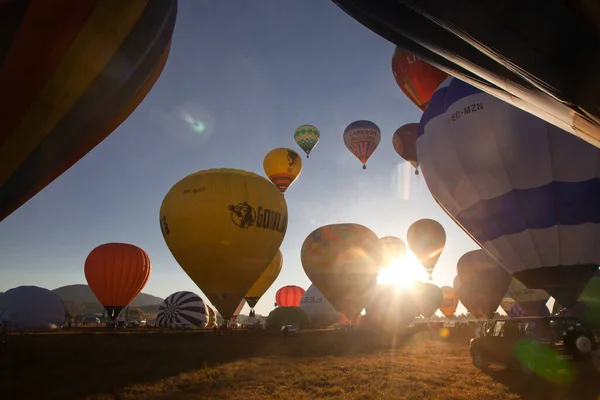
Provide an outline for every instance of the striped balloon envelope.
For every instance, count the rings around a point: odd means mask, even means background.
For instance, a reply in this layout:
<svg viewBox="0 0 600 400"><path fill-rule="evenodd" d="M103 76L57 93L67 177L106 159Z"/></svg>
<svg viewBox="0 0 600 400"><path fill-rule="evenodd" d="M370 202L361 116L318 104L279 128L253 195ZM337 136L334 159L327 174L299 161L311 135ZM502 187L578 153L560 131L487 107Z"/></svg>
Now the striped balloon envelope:
<svg viewBox="0 0 600 400"><path fill-rule="evenodd" d="M157 316L157 325L164 327L175 327L176 324L182 324L201 329L206 327L208 322L208 314L207 307L202 298L194 293L187 291L181 291L174 293L167 297L159 308Z"/></svg>
<svg viewBox="0 0 600 400"><path fill-rule="evenodd" d="M448 78L439 87L421 118L417 143L418 157L427 186L438 203L451 218L506 269L528 288L544 290L567 308L572 307L600 264L600 167L600 149L534 116L455 78Z"/></svg>
<svg viewBox="0 0 600 400"><path fill-rule="evenodd" d="M166 63L177 13L177 0L102 1L98 0L3 0L0 6L0 222L73 165L101 142L125 120L143 100L158 79Z"/></svg>
<svg viewBox="0 0 600 400"><path fill-rule="evenodd" d="M344 131L343 135L343 139L346 146L354 156L360 160L363 165L363 169L366 169L366 163L378 146L381 140L381 132L378 126L371 121L359 120L348 125Z"/></svg>
<svg viewBox="0 0 600 400"><path fill-rule="evenodd" d="M294 285L289 285L281 288L276 292L276 304L281 307L299 307L305 293L304 289L298 286Z"/></svg>

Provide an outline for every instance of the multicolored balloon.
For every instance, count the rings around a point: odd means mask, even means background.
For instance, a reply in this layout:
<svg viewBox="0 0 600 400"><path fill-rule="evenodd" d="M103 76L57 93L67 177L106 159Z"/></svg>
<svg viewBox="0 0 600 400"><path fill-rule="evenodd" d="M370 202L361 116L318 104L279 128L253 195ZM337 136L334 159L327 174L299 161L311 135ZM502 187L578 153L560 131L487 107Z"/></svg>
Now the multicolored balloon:
<svg viewBox="0 0 600 400"><path fill-rule="evenodd" d="M392 138L393 140L393 146L395 150L401 157L412 165L415 169L415 175L418 175L418 169L419 165L416 147L416 142L419 125L418 122L404 125L397 129Z"/></svg>
<svg viewBox="0 0 600 400"><path fill-rule="evenodd" d="M381 140L381 132L378 126L371 121L359 120L348 125L343 134L344 143L351 153L363 163L363 169L366 169L366 163L378 146Z"/></svg>
<svg viewBox="0 0 600 400"><path fill-rule="evenodd" d="M175 184L165 196L160 209L160 225L166 244L180 266L197 285L225 319L230 319L250 289L273 260L284 238L287 228L287 205L281 192L268 180L252 172L232 169L211 169L189 175Z"/></svg>
<svg viewBox="0 0 600 400"><path fill-rule="evenodd" d="M421 219L410 225L407 234L407 241L411 250L417 257L429 276L429 280L432 280L432 273L445 246L446 240L446 234L442 225L437 221L430 219Z"/></svg>
<svg viewBox="0 0 600 400"><path fill-rule="evenodd" d="M448 77L446 73L440 70L400 47L396 47L393 54L392 61L392 71L397 84L405 95L419 108L423 111L427 108L432 96L442 81Z"/></svg>
<svg viewBox="0 0 600 400"><path fill-rule="evenodd" d="M263 163L264 172L267 176L283 194L288 188L297 178L301 174L302 168L302 160L298 153L293 150L285 148L277 148L270 151L265 157Z"/></svg>
<svg viewBox="0 0 600 400"><path fill-rule="evenodd" d="M600 264L600 248L594 238L600 237L600 203L595 195L600 189L598 166L600 162L600 149L536 117L455 78L448 78L438 89L421 119L417 148L420 166L430 192L449 216L484 249L492 255L512 274L530 289L543 289L567 308L572 307Z"/></svg>
<svg viewBox="0 0 600 400"><path fill-rule="evenodd" d="M124 243L107 243L94 248L85 259L84 271L86 279L90 288L100 303L106 309L108 318L114 321L123 309L129 305L145 286L151 274L151 264L150 259L146 252L135 245Z"/></svg>
<svg viewBox="0 0 600 400"><path fill-rule="evenodd" d="M309 155L313 148L318 144L320 137L320 132L315 126L311 125L300 125L294 132L294 139L299 146L306 154L307 158L309 158Z"/></svg>

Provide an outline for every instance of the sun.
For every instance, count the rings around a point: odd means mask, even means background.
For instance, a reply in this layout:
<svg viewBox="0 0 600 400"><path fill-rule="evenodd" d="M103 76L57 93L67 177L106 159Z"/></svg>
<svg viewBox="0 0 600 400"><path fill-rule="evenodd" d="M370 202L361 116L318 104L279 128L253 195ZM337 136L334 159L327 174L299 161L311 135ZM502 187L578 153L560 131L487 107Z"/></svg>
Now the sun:
<svg viewBox="0 0 600 400"><path fill-rule="evenodd" d="M426 281L428 277L427 273L414 254L410 252L407 252L404 258L392 260L390 267L382 268L378 276L377 283L380 284L392 284L401 287L406 287L411 285L413 281Z"/></svg>

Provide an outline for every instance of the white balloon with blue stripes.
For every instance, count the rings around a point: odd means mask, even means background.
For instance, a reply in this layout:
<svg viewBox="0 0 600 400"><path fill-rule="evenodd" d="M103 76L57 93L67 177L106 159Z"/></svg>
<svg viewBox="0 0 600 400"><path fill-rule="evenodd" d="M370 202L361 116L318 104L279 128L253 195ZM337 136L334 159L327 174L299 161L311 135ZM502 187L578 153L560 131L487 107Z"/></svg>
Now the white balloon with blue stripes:
<svg viewBox="0 0 600 400"><path fill-rule="evenodd" d="M417 142L418 158L429 190L446 213L505 268L529 288L543 289L567 307L572 307L600 263L600 149L536 117L451 76L440 85L421 119Z"/></svg>

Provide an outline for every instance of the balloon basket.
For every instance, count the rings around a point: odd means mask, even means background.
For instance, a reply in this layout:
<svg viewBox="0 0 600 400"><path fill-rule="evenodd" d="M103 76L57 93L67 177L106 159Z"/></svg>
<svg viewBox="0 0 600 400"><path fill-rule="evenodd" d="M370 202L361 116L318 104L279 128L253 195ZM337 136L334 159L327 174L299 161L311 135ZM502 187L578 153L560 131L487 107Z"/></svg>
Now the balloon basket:
<svg viewBox="0 0 600 400"><path fill-rule="evenodd" d="M366 165L363 165L362 168L364 171L366 169Z"/></svg>

